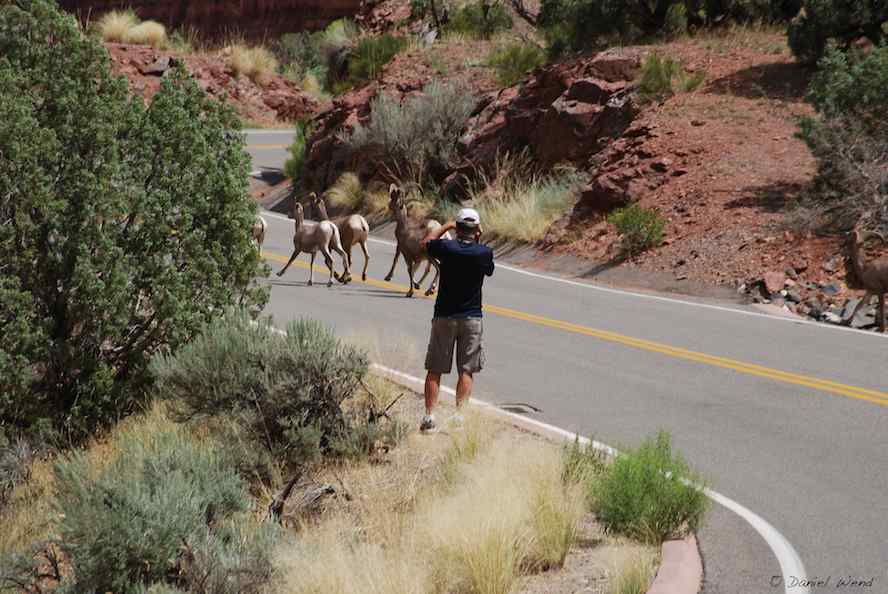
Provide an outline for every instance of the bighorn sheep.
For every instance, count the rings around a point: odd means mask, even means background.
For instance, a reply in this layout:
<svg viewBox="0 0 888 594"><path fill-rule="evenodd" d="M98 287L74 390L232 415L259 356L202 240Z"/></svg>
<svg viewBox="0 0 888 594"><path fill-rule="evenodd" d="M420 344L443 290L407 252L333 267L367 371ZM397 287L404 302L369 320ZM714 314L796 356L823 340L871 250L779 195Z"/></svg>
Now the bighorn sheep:
<svg viewBox="0 0 888 594"><path fill-rule="evenodd" d="M428 221L425 226L411 225L407 218L406 206L403 200L401 189L395 184L391 184L389 189L390 199L389 207L396 221L396 228L395 233L397 241L396 249L391 269L385 278L386 282L392 278L399 255L403 255L407 267L410 280L410 287L406 297L413 297L414 289L418 289L428 274L431 267L435 267L435 275L431 284L425 294L430 296L435 290L438 282L439 274L438 264L433 258L429 258L426 251L421 242L430 231L440 227L440 223L433 220ZM427 269L418 283L414 279L415 268L424 260L428 262Z"/></svg>
<svg viewBox="0 0 888 594"><path fill-rule="evenodd" d="M879 331L884 333L886 329L885 296L888 291L888 256L883 256L870 262L866 262L866 255L863 248L865 241L871 237L877 237L885 244L885 239L881 234L871 231L862 232L855 229L850 234L849 248L851 264L856 278L856 284L865 289L866 293L850 316L844 323L849 326L863 305L868 303L874 295L878 295L878 307L877 316L879 327Z"/></svg>
<svg viewBox="0 0 888 594"><path fill-rule="evenodd" d="M349 270L352 265L352 249L355 244L359 244L365 259L362 274L362 280L367 281L367 270L370 256L366 245L369 235L369 225L364 217L357 214L345 216L331 222L339 228L343 248L347 255ZM320 221L330 221L326 209L323 197L314 196L312 203L318 212ZM346 281L351 280L350 274Z"/></svg>
<svg viewBox="0 0 888 594"><path fill-rule="evenodd" d="M256 243L257 247L261 250L265 238L267 227L267 223L263 217L257 215L252 227L252 231L251 232L253 241Z"/></svg>
<svg viewBox="0 0 888 594"><path fill-rule="evenodd" d="M328 221L323 221L315 223L305 223L304 218L304 211L302 206L299 202L294 200L292 215L295 220L294 239L294 251L285 266L276 275L281 277L300 253L305 252L309 253L311 258L311 266L309 270L309 286L313 285L313 267L316 254L319 249L322 253L326 264L330 272L327 287L332 286L334 277L343 284L350 274L346 255L342 247L339 232L335 225ZM331 249L341 255L344 267L344 271L341 276L335 272ZM314 192L310 197L314 198Z"/></svg>

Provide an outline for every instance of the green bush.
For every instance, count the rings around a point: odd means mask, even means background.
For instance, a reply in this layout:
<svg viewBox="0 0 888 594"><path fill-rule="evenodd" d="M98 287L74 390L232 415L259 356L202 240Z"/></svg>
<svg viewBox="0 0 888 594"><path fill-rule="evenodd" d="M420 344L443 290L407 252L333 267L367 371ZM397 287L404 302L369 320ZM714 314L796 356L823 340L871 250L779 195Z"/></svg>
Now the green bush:
<svg viewBox="0 0 888 594"><path fill-rule="evenodd" d="M424 187L428 182L439 183L448 172L450 160L456 155L456 144L476 104L476 98L465 89L448 84L433 82L425 87L421 96L408 98L402 105L388 95L382 94L372 101L370 121L365 125L359 124L346 139L347 144L356 151L368 146L379 147L385 154L389 165L399 177L413 181Z"/></svg>
<svg viewBox="0 0 888 594"><path fill-rule="evenodd" d="M485 2L480 0L475 2L466 4L455 11L451 16L445 30L483 39L488 39L499 32L511 29L513 25L511 15L499 1L493 2Z"/></svg>
<svg viewBox="0 0 888 594"><path fill-rule="evenodd" d="M231 303L262 304L267 291L251 288L254 277L265 269L249 237L257 206L248 193L249 156L245 152L239 121L232 110L208 98L182 68L166 76L149 106L130 98L125 80L111 75L108 54L97 41L82 34L74 18L64 14L50 0L22 0L0 4L0 231L0 428L13 427L28 431L61 430L68 439L80 439L140 407L151 381L145 370L152 354L164 344L175 348Z"/></svg>
<svg viewBox="0 0 888 594"><path fill-rule="evenodd" d="M658 544L664 540L682 535L685 531L696 531L709 504L706 496L698 486L687 484L683 480L699 483L699 479L689 468L680 455L672 451L669 435L662 432L654 439L647 440L636 450L628 451L617 457L594 484L594 510L598 519L607 531L621 534L652 544Z"/></svg>
<svg viewBox="0 0 888 594"><path fill-rule="evenodd" d="M322 47L324 38L324 32L304 32L284 34L274 45L273 49L281 68L282 73L287 74L295 80L300 81L309 73L319 74L326 69ZM318 78L324 79L324 75Z"/></svg>
<svg viewBox="0 0 888 594"><path fill-rule="evenodd" d="M152 371L157 375L160 394L171 401L182 420L226 416L236 419L250 434L253 442L269 451L277 460L292 464L302 464L331 449L350 430L341 406L343 401L354 393L369 368L366 353L340 342L327 327L313 320L291 322L283 336L269 330L267 322L254 324L247 315L232 314L206 327L204 332L174 355L160 354L152 363Z"/></svg>
<svg viewBox="0 0 888 594"><path fill-rule="evenodd" d="M155 431L129 432L120 437L114 457L106 464L98 464L83 453L76 453L56 464L57 505L60 515L60 547L72 564L71 585L76 592L130 592L156 582L167 582L189 591L224 594L242 592L260 592L273 576L271 552L277 534L273 525L252 526L247 514L252 502L241 479L227 468L214 443L197 439L182 428L166 424Z"/></svg>
<svg viewBox="0 0 888 594"><path fill-rule="evenodd" d="M713 24L728 21L740 23L772 23L788 21L797 15L804 0L702 0L702 2L687 2L689 12L695 8L706 23Z"/></svg>
<svg viewBox="0 0 888 594"><path fill-rule="evenodd" d="M377 37L364 37L359 41L348 62L349 81L354 85L358 85L370 80L376 79L381 73L385 65L389 63L406 45L406 39L402 37L396 37L389 34L385 34Z"/></svg>
<svg viewBox="0 0 888 594"><path fill-rule="evenodd" d="M617 231L622 237L622 246L625 253L631 257L648 249L658 246L662 243L666 220L655 210L646 209L636 204L616 210L608 217L608 221L615 226Z"/></svg>
<svg viewBox="0 0 888 594"><path fill-rule="evenodd" d="M885 28L885 24L888 20L888 4L882 0L805 0L800 14L789 26L788 35L790 48L800 60L810 63L816 63L824 53L831 41L845 48L858 38L864 37L877 44L886 39L888 32Z"/></svg>
<svg viewBox="0 0 888 594"><path fill-rule="evenodd" d="M868 224L888 232L888 124L885 117L885 107L888 103L888 45L881 45L865 56L830 50L819 63L820 69L812 81L809 95L820 116L804 118L801 123L801 135L817 159L818 169L814 190L805 197L801 206L816 215L807 219L814 223L838 231L850 229L864 216Z"/></svg>
<svg viewBox="0 0 888 594"><path fill-rule="evenodd" d="M349 19L340 19L329 24L324 30L319 39L320 50L323 56L324 65L322 69L317 69L319 74L323 74L325 88L329 91L335 91L337 85L342 85L348 77L348 61L358 33L357 26Z"/></svg>
<svg viewBox="0 0 888 594"><path fill-rule="evenodd" d="M306 159L307 144L311 133L311 128L309 122L298 122L294 128L293 141L291 145L287 149L290 155L284 163L283 174L295 184L299 182L302 176Z"/></svg>
<svg viewBox="0 0 888 594"><path fill-rule="evenodd" d="M504 87L514 85L523 78L529 72L545 63L545 54L539 47L530 44L515 43L494 50L488 58L488 64L494 68L497 74L497 79L500 85Z"/></svg>

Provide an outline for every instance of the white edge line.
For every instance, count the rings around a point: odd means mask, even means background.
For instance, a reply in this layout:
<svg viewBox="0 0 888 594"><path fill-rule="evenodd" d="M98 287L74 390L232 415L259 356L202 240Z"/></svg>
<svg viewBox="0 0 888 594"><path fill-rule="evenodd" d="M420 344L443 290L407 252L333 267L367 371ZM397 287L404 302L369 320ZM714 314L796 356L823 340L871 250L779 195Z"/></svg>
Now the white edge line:
<svg viewBox="0 0 888 594"><path fill-rule="evenodd" d="M747 508L727 497L708 488L703 488L704 494L717 503L733 512L749 523L764 539L777 559L783 576L784 592L790 594L790 588L793 594L810 594L810 589L806 586L800 588L789 584L804 584L807 580L807 574L799 555L788 540L768 522ZM520 420L521 424L530 424L563 437L567 441L577 441L584 445L588 445L613 457L620 453L613 447L541 421L503 410L487 402L470 397L471 403L483 408L494 409L501 415ZM413 384L420 388L425 384L422 379L373 362L370 369L380 374ZM456 391L446 386L441 386L441 391L454 396ZM791 581L790 577L797 579Z"/></svg>
<svg viewBox="0 0 888 594"><path fill-rule="evenodd" d="M807 582L807 573L799 555L792 545L780 532L764 519L732 499L708 488L703 488L704 495L733 512L749 523L764 539L777 559L781 569L785 594L810 594L810 589L806 586L797 586ZM588 438L547 423L503 410L485 401L470 397L469 402L477 406L495 411L500 415L519 420L521 424L529 424L534 425L548 432L562 436L567 441L577 441L584 445L588 445L613 457L619 456L619 451L608 445ZM369 368L377 374L415 385L417 389L422 390L425 381L420 378L373 362ZM267 324L266 328L280 335L286 335L285 331ZM455 390L446 386L441 386L440 390L455 397ZM687 484L693 484L688 481L683 481ZM797 578L792 581L788 578Z"/></svg>
<svg viewBox="0 0 888 594"><path fill-rule="evenodd" d="M884 335L854 328L823 323L809 320L786 317L776 315L678 299L601 286L590 282L582 282L536 273L516 267L503 264L497 264L497 268L535 278L608 293L701 308L730 313L757 317L777 321L811 326L817 329L850 332L879 339L888 339L888 334ZM396 242L370 237L368 241L394 247ZM287 217L265 210L269 216L286 221L292 220Z"/></svg>

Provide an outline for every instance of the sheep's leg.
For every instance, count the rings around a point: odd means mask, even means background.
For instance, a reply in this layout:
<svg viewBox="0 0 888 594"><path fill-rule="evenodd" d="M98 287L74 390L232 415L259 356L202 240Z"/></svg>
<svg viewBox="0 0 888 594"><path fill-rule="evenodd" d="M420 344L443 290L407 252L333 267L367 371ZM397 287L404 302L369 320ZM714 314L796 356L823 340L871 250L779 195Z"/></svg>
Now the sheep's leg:
<svg viewBox="0 0 888 594"><path fill-rule="evenodd" d="M310 252L310 259L309 278L307 286L313 286L313 276L314 264L316 252Z"/></svg>
<svg viewBox="0 0 888 594"><path fill-rule="evenodd" d="M436 291L439 278L440 271L438 263L430 259L430 263L435 269L435 275L433 279L431 284L425 294L428 296L432 294Z"/></svg>
<svg viewBox="0 0 888 594"><path fill-rule="evenodd" d="M298 249L294 249L294 250L290 258L283 268L277 273L278 278L283 275L292 263L298 256L302 251Z"/></svg>
<svg viewBox="0 0 888 594"><path fill-rule="evenodd" d="M333 278L336 277L337 281L341 281L341 277L334 271L335 263L333 260L329 247L325 246L321 248L321 249L324 260L329 272L329 276L327 286L332 288L333 282Z"/></svg>
<svg viewBox="0 0 888 594"><path fill-rule="evenodd" d="M396 248L391 268L387 275L384 278L385 281L391 281L392 277L395 270L396 264L401 253L399 244L396 244Z"/></svg>
<svg viewBox="0 0 888 594"><path fill-rule="evenodd" d="M871 301L872 293L867 292L863 298L859 302L853 311L850 317L842 321L842 325L850 326L860 309L866 305Z"/></svg>
<svg viewBox="0 0 888 594"><path fill-rule="evenodd" d="M409 290L405 297L409 298L414 296L414 262L407 258L407 256L405 253L405 261L407 265L409 278Z"/></svg>
<svg viewBox="0 0 888 594"><path fill-rule="evenodd" d="M880 293L879 296L878 314L879 318L879 329L882 334L886 331L886 323L885 300L885 293Z"/></svg>
<svg viewBox="0 0 888 594"><path fill-rule="evenodd" d="M360 245L364 255L364 263L362 275L362 280L365 281L367 280L367 271L370 257L368 250L366 246L366 241L361 241Z"/></svg>
<svg viewBox="0 0 888 594"><path fill-rule="evenodd" d="M427 262L426 268L424 273L420 279L415 286L416 289L420 289L422 284L430 272L432 265L431 258L428 258L426 262Z"/></svg>
<svg viewBox="0 0 888 594"><path fill-rule="evenodd" d="M350 263L347 255L344 249L343 249L338 229L334 227L334 235L326 253L326 254L330 256L330 266L332 273L336 280L344 284L348 283L351 279L350 270ZM344 271L341 276L336 273L334 268L332 256L329 250L331 248L340 255L343 263Z"/></svg>

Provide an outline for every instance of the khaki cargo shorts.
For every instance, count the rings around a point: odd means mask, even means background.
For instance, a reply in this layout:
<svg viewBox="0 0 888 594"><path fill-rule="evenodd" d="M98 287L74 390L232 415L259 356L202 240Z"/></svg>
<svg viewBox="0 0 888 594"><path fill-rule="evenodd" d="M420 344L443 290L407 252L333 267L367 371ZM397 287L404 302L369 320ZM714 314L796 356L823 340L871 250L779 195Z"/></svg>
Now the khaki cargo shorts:
<svg viewBox="0 0 888 594"><path fill-rule="evenodd" d="M436 373L446 374L450 372L452 368L454 349L456 344L457 369L461 372L474 373L480 371L483 367L485 360L482 341L483 325L481 318L452 319L448 318L433 318L431 333L425 364L426 370Z"/></svg>

